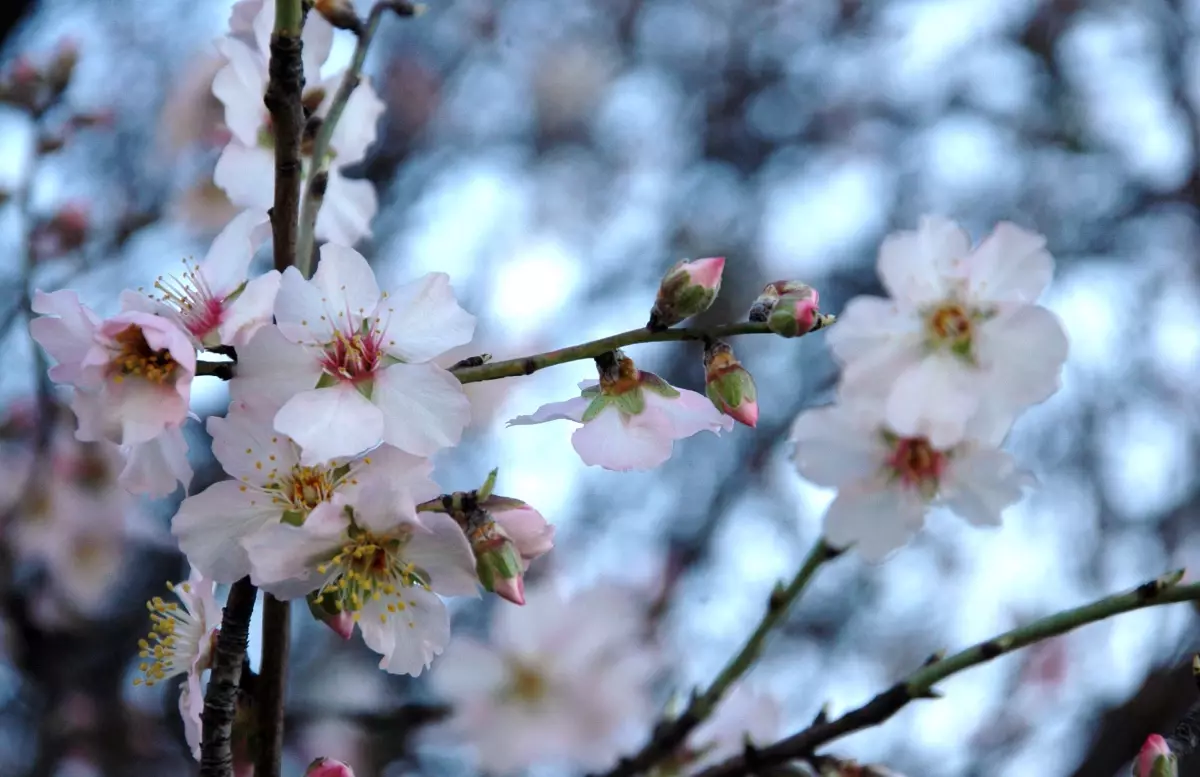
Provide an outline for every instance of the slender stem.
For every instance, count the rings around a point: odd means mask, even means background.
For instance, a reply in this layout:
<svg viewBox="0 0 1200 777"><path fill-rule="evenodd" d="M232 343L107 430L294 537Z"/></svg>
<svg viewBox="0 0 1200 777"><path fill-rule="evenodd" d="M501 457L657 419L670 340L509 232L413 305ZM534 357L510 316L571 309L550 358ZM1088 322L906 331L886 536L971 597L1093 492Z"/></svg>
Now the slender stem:
<svg viewBox="0 0 1200 777"><path fill-rule="evenodd" d="M304 86L301 33L303 21L302 0L277 0L275 25L270 44L269 81L264 100L271 116L275 151L275 173L274 206L271 213L275 269L282 271L295 263L299 205L300 184L302 173L300 146L304 123L304 115L301 99Z"/></svg>
<svg viewBox="0 0 1200 777"><path fill-rule="evenodd" d="M401 16L413 17L419 9L411 3L398 0L386 0L375 4L369 13L366 23L357 27L358 41L351 60L313 142L312 162L306 179L299 226L296 267L308 278L313 270L313 255L315 236L315 223L322 204L328 181L331 143L335 129L353 92L359 85L368 50L385 12L393 12Z"/></svg>
<svg viewBox="0 0 1200 777"><path fill-rule="evenodd" d="M222 380L231 380L235 375L235 364L230 362L196 361L196 377L209 376L216 377Z"/></svg>
<svg viewBox="0 0 1200 777"><path fill-rule="evenodd" d="M732 777L756 772L768 767L811 756L816 748L845 735L884 722L913 700L939 697L933 685L952 675L1028 645L1119 614L1143 608L1200 599L1200 583L1178 585L1183 573L1179 571L1146 583L1131 591L1101 599L1092 603L1043 618L975 645L947 658L934 656L922 667L860 707L832 721L819 721L795 734L764 748L747 747L744 753L702 771L695 777Z"/></svg>
<svg viewBox="0 0 1200 777"><path fill-rule="evenodd" d="M754 322L740 322L708 328L679 328L656 331L640 328L573 346L526 357L452 369L462 384L528 375L541 369L574 361L588 360L619 348L642 343L672 341L707 341L748 334L772 334L766 323ZM834 315L824 315L812 331L823 329L836 321Z"/></svg>
<svg viewBox="0 0 1200 777"><path fill-rule="evenodd" d="M764 615L740 651L731 659L707 688L701 692L693 692L687 707L679 717L659 723L645 746L633 756L621 759L613 769L605 773L602 777L628 777L645 772L675 755L690 733L708 718L728 691L751 667L760 655L768 636L786 617L790 609L822 565L840 555L842 551L831 547L819 539L811 549L798 572L786 587L778 583L771 595Z"/></svg>
<svg viewBox="0 0 1200 777"><path fill-rule="evenodd" d="M286 678L290 646L290 602L279 600L265 592L262 627L263 642L262 661L256 687L257 734L258 748L255 769L255 777L280 777L284 732L284 713Z"/></svg>
<svg viewBox="0 0 1200 777"><path fill-rule="evenodd" d="M247 648L249 628L257 591L247 576L231 585L213 655L213 661L202 714L200 777L233 777L232 728L236 713L236 702Z"/></svg>

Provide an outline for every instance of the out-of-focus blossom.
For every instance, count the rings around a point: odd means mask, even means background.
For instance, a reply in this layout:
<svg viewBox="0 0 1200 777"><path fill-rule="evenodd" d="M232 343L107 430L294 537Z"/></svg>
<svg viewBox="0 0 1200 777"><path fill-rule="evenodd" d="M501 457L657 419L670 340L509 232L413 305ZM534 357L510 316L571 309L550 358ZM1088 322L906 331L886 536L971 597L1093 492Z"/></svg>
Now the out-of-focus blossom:
<svg viewBox="0 0 1200 777"><path fill-rule="evenodd" d="M84 245L92 225L91 210L86 201L70 201L61 206L52 217L36 225L30 236L31 245L30 250L38 261L55 258L74 252Z"/></svg>
<svg viewBox="0 0 1200 777"><path fill-rule="evenodd" d="M274 2L246 0L235 5L231 20L231 33L243 36L250 33L250 43L238 37L225 37L216 44L227 62L213 80L213 92L225 107L225 121L234 137L220 155L213 179L238 206L266 210L272 206L274 195L274 141L270 117L262 101L268 81L269 40L274 18ZM377 122L385 107L364 77L351 95L330 141L329 178L315 228L318 237L349 246L369 234L370 222L377 210L377 197L369 181L346 179L340 169L360 162L375 139ZM325 118L343 74L340 70L323 79L320 72L332 46L333 28L319 14L310 15L304 26L302 56L306 88L302 98L308 120ZM305 169L322 160L312 160L312 137L303 138L301 152ZM244 27L251 18L249 31Z"/></svg>
<svg viewBox="0 0 1200 777"><path fill-rule="evenodd" d="M151 686L181 674L186 674L186 681L181 687L179 705L187 741L196 760L200 758L201 718L204 702L200 677L211 665L215 636L221 622L221 611L213 597L214 583L193 570L187 582L168 584L168 589L179 599L179 603L169 602L157 597L147 603L152 624L148 638L139 641L142 677L135 679L134 683Z"/></svg>
<svg viewBox="0 0 1200 777"><path fill-rule="evenodd" d="M989 237L972 250L968 236L951 220L926 216L916 230L890 235L879 249L878 274L892 298L858 297L850 301L829 336L833 352L844 363L843 388L848 391L869 390L881 385L889 387L886 402L886 421L898 434L912 436L925 426L933 444L943 447L958 443L974 415L994 416L988 423L1009 424L1022 409L1046 399L1056 390L1068 347L1063 327L1053 313L1034 303L1052 278L1053 262L1042 237L1005 222L998 225Z"/></svg>
<svg viewBox="0 0 1200 777"><path fill-rule="evenodd" d="M1134 777L1176 777L1178 772L1177 757L1173 754L1164 738L1158 734L1151 734L1146 740L1138 754L1133 771Z"/></svg>
<svg viewBox="0 0 1200 777"><path fill-rule="evenodd" d="M348 766L340 761L328 758L317 758L306 770L305 777L354 777L354 771Z"/></svg>
<svg viewBox="0 0 1200 777"><path fill-rule="evenodd" d="M190 334L198 347L213 347L218 345L243 346L261 326L271 323L274 304L280 281L280 272L272 270L251 280L246 279L250 263L256 251L270 234L270 223L266 212L250 210L238 214L216 237L203 261L197 265L184 261L184 271L178 276L160 276L154 285L159 295L144 309L172 318Z"/></svg>
<svg viewBox="0 0 1200 777"><path fill-rule="evenodd" d="M648 685L662 658L643 633L645 614L635 592L617 585L605 585L566 599L551 587L528 590L528 606L500 608L493 620L490 645L456 636L431 677L436 691L452 705L452 718L436 733L474 745L481 769L489 773L510 774L543 760L569 761L586 770L606 766L643 733L655 713Z"/></svg>
<svg viewBox="0 0 1200 777"><path fill-rule="evenodd" d="M880 559L909 540L920 529L930 508L943 505L975 526L999 525L1003 510L1021 499L1024 486L1032 485L1032 477L1018 469L1010 455L997 448L1004 432L972 424L957 444L939 447L924 435L902 436L886 425L882 400L876 397L843 397L835 404L801 413L792 430L797 470L816 485L840 489L824 518L825 539L838 548L852 545L868 559Z"/></svg>
<svg viewBox="0 0 1200 777"><path fill-rule="evenodd" d="M555 527L547 522L540 512L522 501L499 496L495 502L498 506L489 510L490 516L495 522L514 543L521 557L524 569L528 569L530 562L550 551L554 543Z"/></svg>
<svg viewBox="0 0 1200 777"><path fill-rule="evenodd" d="M234 397L265 397L280 404L274 427L300 444L303 464L312 464L341 456L356 455L382 442L423 457L457 443L470 419L470 405L457 378L431 361L450 348L471 340L476 320L456 303L447 275L433 272L392 292L381 294L370 266L355 250L327 243L321 247L321 261L313 278L306 281L294 267L285 271L275 306L276 326L263 328L239 354L238 374L230 385Z"/></svg>
<svg viewBox="0 0 1200 777"><path fill-rule="evenodd" d="M172 531L192 566L220 583L230 583L250 573L252 565L241 542L266 527L283 523L299 527L319 512L339 521L342 509L364 483L376 478L391 480L417 500L428 498L439 491L429 476L433 466L426 460L411 456L389 446L382 446L367 456L353 459L337 459L312 465L300 464L298 445L272 428L275 406L235 401L226 417L210 417L207 422L214 455L232 480L219 482L184 500L172 522Z"/></svg>
<svg viewBox="0 0 1200 777"><path fill-rule="evenodd" d="M759 416L756 387L751 375L736 358L731 347L723 341L717 340L705 346L704 363L706 375L706 395L715 407L724 414L749 427L755 427Z"/></svg>
<svg viewBox="0 0 1200 777"><path fill-rule="evenodd" d="M509 421L508 425L527 425L567 419L583 425L572 434L572 444L584 463L618 471L654 469L670 458L675 440L689 437L703 431L718 433L732 429L733 420L719 412L708 398L695 392L674 388L655 374L637 370L631 359L619 354L613 369L601 369L600 380L580 382L581 396L569 400L544 405L531 415L519 416Z"/></svg>
<svg viewBox="0 0 1200 777"><path fill-rule="evenodd" d="M650 316L648 327L652 329L664 329L707 310L719 293L725 261L722 256L691 261L682 260L670 269L662 280Z"/></svg>
<svg viewBox="0 0 1200 777"><path fill-rule="evenodd" d="M263 589L282 598L296 598L317 590L313 602L319 606L332 599L334 610L351 612L368 647L382 656L380 667L391 673L419 675L445 647L449 639L449 615L438 594L450 596L478 596L475 562L465 535L453 517L439 513L416 514L416 502L403 485L391 479L375 477L364 484L344 510L314 510L300 526L276 522L247 537L243 542L250 559L252 579Z"/></svg>
<svg viewBox="0 0 1200 777"><path fill-rule="evenodd" d="M782 711L776 697L754 691L743 682L736 685L718 705L714 714L692 733L681 753L675 759L681 773L692 773L743 752L747 741L757 745L766 745L781 736Z"/></svg>

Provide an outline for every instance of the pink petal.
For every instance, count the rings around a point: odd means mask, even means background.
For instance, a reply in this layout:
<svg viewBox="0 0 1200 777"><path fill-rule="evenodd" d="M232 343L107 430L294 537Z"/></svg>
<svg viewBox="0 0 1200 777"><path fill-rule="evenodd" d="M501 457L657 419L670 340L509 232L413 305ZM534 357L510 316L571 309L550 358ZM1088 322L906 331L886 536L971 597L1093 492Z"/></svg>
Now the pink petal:
<svg viewBox="0 0 1200 777"><path fill-rule="evenodd" d="M795 444L795 463L800 474L816 485L835 488L869 479L875 475L883 464L888 453L881 442L882 402L875 402L871 408L865 402L841 403L807 410L796 419L792 429L791 439Z"/></svg>
<svg viewBox="0 0 1200 777"><path fill-rule="evenodd" d="M470 404L459 381L449 372L431 363L392 365L376 375L372 399L382 413L383 425L383 441L414 455L428 456L440 449L457 444L470 420Z"/></svg>
<svg viewBox="0 0 1200 777"><path fill-rule="evenodd" d="M207 430L212 438L212 452L227 474L238 481L261 486L276 480L276 471L288 472L298 461L296 447L288 436L276 432L273 426L276 410L273 404L239 401L232 402L226 417L210 416L207 420Z"/></svg>
<svg viewBox="0 0 1200 777"><path fill-rule="evenodd" d="M1023 495L1023 486L1032 485L1031 478L1018 469L1011 455L1001 450L983 447L974 447L958 452L951 458L942 479L940 491L944 504L972 524L977 526L1000 525L1003 510L1020 501Z"/></svg>
<svg viewBox="0 0 1200 777"><path fill-rule="evenodd" d="M733 426L733 419L721 413L706 396L684 389L678 389L679 397L667 398L648 390L644 391L646 406L644 413L657 411L664 416L674 438L681 439L694 435L702 431L717 433L731 430ZM639 423L636 418L632 423Z"/></svg>
<svg viewBox="0 0 1200 777"><path fill-rule="evenodd" d="M979 376L976 370L951 354L933 353L900 375L893 385L886 402L885 419L887 426L899 435L907 437L925 436L935 448L944 450L956 444L964 438L968 423L980 406Z"/></svg>
<svg viewBox="0 0 1200 777"><path fill-rule="evenodd" d="M428 572L430 576L429 582L433 591L444 596L479 597L479 582L476 574L475 559L463 530L454 519L444 513L422 513L420 522L429 531L414 533L404 550L405 560Z"/></svg>
<svg viewBox="0 0 1200 777"><path fill-rule="evenodd" d="M855 388L867 385L890 385L903 372L922 358L922 325L918 314L901 310L891 301L876 297L860 296L849 300L836 325L828 331L827 341L834 354L844 366L842 381L845 386Z"/></svg>
<svg viewBox="0 0 1200 777"><path fill-rule="evenodd" d="M518 509L496 511L491 514L495 521L513 541L525 562L527 568L530 561L552 550L555 528L533 507L526 506Z"/></svg>
<svg viewBox="0 0 1200 777"><path fill-rule="evenodd" d="M242 545L242 540L267 526L278 523L282 514L281 507L272 504L269 497L256 490L241 491L242 485L235 481L222 481L184 500L172 520L171 531L178 538L180 550L185 554L193 568L220 583L232 583L250 572L250 560Z"/></svg>
<svg viewBox="0 0 1200 777"><path fill-rule="evenodd" d="M370 225L378 209L377 195L370 181L348 179L335 168L330 171L324 204L318 214L315 231L317 237L334 243L351 246L370 234Z"/></svg>
<svg viewBox="0 0 1200 777"><path fill-rule="evenodd" d="M386 328L388 340L393 343L386 349L389 354L406 362L426 362L453 348L470 342L475 330L475 318L458 305L447 274L438 272L426 275L397 289L380 306L379 314Z"/></svg>
<svg viewBox="0 0 1200 777"><path fill-rule="evenodd" d="M843 548L853 544L855 552L870 561L879 561L908 542L922 526L927 507L914 491L905 489L859 487L841 489L824 517L824 537L835 547Z"/></svg>
<svg viewBox="0 0 1200 777"><path fill-rule="evenodd" d="M81 304L75 291L61 290L48 294L36 290L33 300L32 308L35 313L56 318L38 317L30 323L31 336L59 363L49 370L50 378L59 383L73 383L80 379L83 360L93 346L99 320L91 310Z"/></svg>
<svg viewBox="0 0 1200 777"><path fill-rule="evenodd" d="M244 347L258 330L272 322L274 307L281 280L280 272L271 270L263 275L250 281L237 298L225 311L218 331L221 343L240 348Z"/></svg>
<svg viewBox="0 0 1200 777"><path fill-rule="evenodd" d="M340 331L357 331L364 318L373 313L380 300L381 294L372 269L364 257L352 248L327 242L320 248L320 261L310 284L325 301L325 306Z"/></svg>
<svg viewBox="0 0 1200 777"><path fill-rule="evenodd" d="M970 237L950 220L935 216L922 217L917 231L903 231L888 236L881 245L878 261L878 271L881 281L891 296L903 306L914 307L944 299L949 289L947 282L970 251Z"/></svg>
<svg viewBox="0 0 1200 777"><path fill-rule="evenodd" d="M507 426L522 425L533 425L558 420L569 420L581 423L583 415L592 402L590 398L576 397L565 401L549 403L538 408L533 414L520 416L507 421Z"/></svg>
<svg viewBox="0 0 1200 777"><path fill-rule="evenodd" d="M169 496L181 485L186 493L194 473L187 456L188 447L180 426L168 427L147 442L127 446L124 450L126 464L118 478L119 484L129 492L158 498Z"/></svg>
<svg viewBox="0 0 1200 777"><path fill-rule="evenodd" d="M219 298L223 298L234 291L246 279L250 263L257 250L271 234L271 227L266 211L247 210L240 213L224 227L214 240L199 269L210 291Z"/></svg>
<svg viewBox="0 0 1200 777"><path fill-rule="evenodd" d="M355 89L346 105L341 119L336 126L330 145L337 151L337 165L341 167L357 163L365 157L367 149L375 142L377 135L377 124L385 109L385 105L371 86L369 80L364 77ZM334 90L340 81L340 72L333 84ZM332 95L333 89L326 93Z"/></svg>
<svg viewBox="0 0 1200 777"><path fill-rule="evenodd" d="M376 602L371 599L365 607L359 625L365 645L382 656L379 667L392 674L406 674L416 677L432 663L434 657L442 652L450 638L449 616L441 599L420 587L404 588L399 593L405 608L394 613L386 610L387 596ZM386 620L381 622L380 615L386 615Z"/></svg>
<svg viewBox="0 0 1200 777"><path fill-rule="evenodd" d="M243 347L239 347L236 375L229 385L230 394L234 401L244 400L253 404L262 403L280 406L298 392L314 389L323 371L316 356L306 347L287 340L277 327L269 325L259 329Z"/></svg>
<svg viewBox="0 0 1200 777"><path fill-rule="evenodd" d="M1023 229L1009 222L1001 222L971 255L966 264L969 281L970 294L977 299L995 302L1012 301L1034 303L1049 284L1053 275L1053 259L1045 247L1047 242L1043 236Z"/></svg>
<svg viewBox="0 0 1200 777"><path fill-rule="evenodd" d="M232 203L239 207L265 210L273 206L274 194L274 158L271 150L234 140L225 146L216 164L213 175L213 183L223 191Z"/></svg>
<svg viewBox="0 0 1200 777"><path fill-rule="evenodd" d="M572 437L572 444L585 464L616 471L647 470L655 468L670 458L673 446L673 436L670 422L664 415L644 413L627 421L616 408L610 406L593 419L575 431Z"/></svg>
<svg viewBox="0 0 1200 777"><path fill-rule="evenodd" d="M301 597L321 587L327 580L316 571L317 565L333 556L346 540L349 523L343 512L343 504L326 502L317 506L308 516L301 527L275 522L245 536L242 543L250 562L252 581L261 588L280 598L292 599Z"/></svg>
<svg viewBox="0 0 1200 777"><path fill-rule="evenodd" d="M379 444L384 428L384 417L380 410L350 384L342 383L331 387L306 391L297 394L287 401L275 416L274 424L277 431L292 438L301 447L301 463L307 465L320 464L339 457L357 455Z"/></svg>

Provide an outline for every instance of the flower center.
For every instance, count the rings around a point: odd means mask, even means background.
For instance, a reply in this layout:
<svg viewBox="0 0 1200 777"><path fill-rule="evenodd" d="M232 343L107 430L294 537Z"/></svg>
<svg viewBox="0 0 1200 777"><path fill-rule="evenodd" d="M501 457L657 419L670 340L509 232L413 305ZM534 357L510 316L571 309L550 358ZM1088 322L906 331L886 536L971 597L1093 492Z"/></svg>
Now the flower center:
<svg viewBox="0 0 1200 777"><path fill-rule="evenodd" d="M213 629L210 635L205 633L205 624L186 608L175 602L166 602L160 597L156 597L147 602L152 626L147 638L139 640L139 656L145 660L140 663L139 670L143 676L134 680L134 685L152 686L169 678L189 671L194 660L200 654L203 640L214 638L217 630ZM185 582L179 586L185 594L191 594L192 589L189 583ZM168 591L175 592L176 586L168 582Z"/></svg>
<svg viewBox="0 0 1200 777"><path fill-rule="evenodd" d="M384 353L382 349L382 333L365 321L362 330L352 334L336 331L334 340L325 346L322 361L323 368L326 373L338 379L354 383L371 378L379 366Z"/></svg>
<svg viewBox="0 0 1200 777"><path fill-rule="evenodd" d="M429 588L413 564L404 561L401 553L409 537L396 535L381 537L360 529L351 528L349 541L327 562L320 564L317 569L319 574L326 575L336 572L336 576L319 590L315 598L317 604L323 603L325 596L332 596L335 609L340 612L351 612L357 621L360 611L368 601L381 601L385 596L394 599L386 604L386 611L380 614L381 621L386 622L389 614L396 614L417 603L403 600L404 590L416 586Z"/></svg>
<svg viewBox="0 0 1200 777"><path fill-rule="evenodd" d="M140 327L131 324L114 337L115 346L114 353L108 364L108 372L115 382L121 383L126 377L139 377L154 383L162 384L172 377L177 365L167 349L155 350L149 346Z"/></svg>
<svg viewBox="0 0 1200 777"><path fill-rule="evenodd" d="M944 470L947 458L945 454L933 448L924 436L914 438L897 438L890 441L894 450L887 460L888 474L898 479L906 486L918 489L927 498L932 498L936 493L941 475Z"/></svg>
<svg viewBox="0 0 1200 777"><path fill-rule="evenodd" d="M153 285L160 293L159 301L176 310L182 324L193 336L202 341L220 325L223 313L223 303L214 294L196 265L184 259L185 271L179 276L160 276Z"/></svg>
<svg viewBox="0 0 1200 777"><path fill-rule="evenodd" d="M925 320L927 342L932 349L946 349L956 355L969 361L973 361L974 329L979 322L990 316L986 311L968 308L955 301L947 301L926 313Z"/></svg>
<svg viewBox="0 0 1200 777"><path fill-rule="evenodd" d="M536 668L524 662L511 659L509 680L501 694L504 699L522 703L529 706L536 705L548 695L550 683L544 674Z"/></svg>
<svg viewBox="0 0 1200 777"><path fill-rule="evenodd" d="M328 501L341 482L334 471L322 465L312 466L302 466L297 464L283 477L268 483L264 488L275 493L273 501L301 510L306 514L323 502Z"/></svg>

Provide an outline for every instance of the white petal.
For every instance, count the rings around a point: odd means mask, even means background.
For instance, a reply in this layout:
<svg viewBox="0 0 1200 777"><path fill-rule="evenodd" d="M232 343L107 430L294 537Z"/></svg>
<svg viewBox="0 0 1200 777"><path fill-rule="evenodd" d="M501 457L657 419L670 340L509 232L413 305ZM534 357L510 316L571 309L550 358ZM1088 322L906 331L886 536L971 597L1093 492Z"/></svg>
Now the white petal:
<svg viewBox="0 0 1200 777"><path fill-rule="evenodd" d="M800 475L815 484L826 487L840 487L846 484L867 480L875 475L883 465L887 452L882 443L881 431L882 417L882 404L877 402L875 408L866 407L866 402L854 404L839 403L806 411L797 418L792 429L791 439L795 444L795 462Z"/></svg>
<svg viewBox="0 0 1200 777"><path fill-rule="evenodd" d="M332 25L320 14L307 16L302 33L302 61L305 80L306 84L314 84L319 82L321 66L325 63L331 51L334 37L334 31Z"/></svg>
<svg viewBox="0 0 1200 777"><path fill-rule="evenodd" d="M105 412L120 425L120 445L139 445L150 441L162 434L166 428L179 426L187 419L188 407L186 400L170 387L141 380L127 380L119 384L110 384L105 394Z"/></svg>
<svg viewBox="0 0 1200 777"><path fill-rule="evenodd" d="M1002 510L1022 499L1022 486L1032 485L1030 477L1018 470L1012 457L1004 451L992 448L973 447L951 458L941 481L941 496L943 504L975 526L1000 525Z"/></svg>
<svg viewBox="0 0 1200 777"><path fill-rule="evenodd" d="M359 462L355 464L355 483L347 483L341 488L347 499L353 505L359 491L375 487L376 481L383 481L399 490L414 504L426 501L441 494L441 489L431 477L433 465L429 459L406 453L390 445L384 444L372 450ZM415 517L415 510L410 514L405 513L409 517Z"/></svg>
<svg viewBox="0 0 1200 777"><path fill-rule="evenodd" d="M198 494L189 497L182 502L172 521L171 531L179 540L180 548L194 568L220 583L231 583L250 573L249 559L241 544L242 539L270 524L279 522L281 510L271 503L271 498L253 489L241 490L242 486L234 481L224 481L215 484Z"/></svg>
<svg viewBox="0 0 1200 777"><path fill-rule="evenodd" d="M272 428L276 411L274 404L259 403L253 404L243 400L232 402L227 417L210 416L207 420L207 430L212 438L212 452L227 474L236 480L261 486L274 480L274 470L288 472L298 461L296 447L287 436L278 433Z"/></svg>
<svg viewBox="0 0 1200 777"><path fill-rule="evenodd" d="M368 79L364 77L352 93L344 109L341 119L336 126L331 141L331 146L336 152L336 164L341 168L361 161L366 155L367 148L376 141L378 120L385 110L385 105L372 88Z"/></svg>
<svg viewBox="0 0 1200 777"><path fill-rule="evenodd" d="M907 543L921 527L928 506L910 489L892 488L856 488L841 490L827 511L824 521L824 537L835 547L843 548L853 544L855 551L869 561L879 561L891 552Z"/></svg>
<svg viewBox="0 0 1200 777"><path fill-rule="evenodd" d="M338 457L357 455L379 444L385 425L381 411L350 384L342 383L331 387L306 391L295 395L284 404L275 417L275 429L293 439L301 448L301 462L307 466L322 463Z"/></svg>
<svg viewBox="0 0 1200 777"><path fill-rule="evenodd" d="M221 230L211 245L199 269L208 287L216 297L223 298L235 290L247 277L248 268L255 253L272 232L267 212L258 210L247 210L241 212Z"/></svg>
<svg viewBox="0 0 1200 777"><path fill-rule="evenodd" d="M981 369L989 373L988 394L1003 407L1020 409L1043 401L1056 392L1060 384L1060 374L1068 353L1069 345L1062 325L1055 314L1040 306L1024 305L986 322L978 329L977 354Z"/></svg>
<svg viewBox="0 0 1200 777"><path fill-rule="evenodd" d="M429 532L416 532L403 549L403 558L430 574L429 582L434 592L447 596L479 596L479 585L475 567L475 559L463 530L454 519L443 513L423 513L420 517L420 522Z"/></svg>
<svg viewBox="0 0 1200 777"><path fill-rule="evenodd" d="M320 239L349 246L370 235L370 225L378 209L377 195L370 181L348 179L335 168L330 170L324 203L318 214L315 229L316 236Z"/></svg>
<svg viewBox="0 0 1200 777"><path fill-rule="evenodd" d="M260 328L245 346L238 348L238 362L234 378L229 384L230 395L235 401L244 400L252 404L265 403L280 406L297 393L315 388L320 378L323 369L307 347L293 343L285 338L277 327L268 325Z"/></svg>
<svg viewBox="0 0 1200 777"><path fill-rule="evenodd" d="M326 307L336 319L338 329L342 331L357 331L364 318L375 310L380 301L381 294L372 269L364 257L352 248L327 242L320 248L320 260L311 284L326 301Z"/></svg>
<svg viewBox="0 0 1200 777"><path fill-rule="evenodd" d="M179 709L184 727L185 739L195 760L199 762L201 755L202 723L201 716L204 706L204 697L201 689L199 676L194 673L189 673L180 689Z"/></svg>
<svg viewBox="0 0 1200 777"><path fill-rule="evenodd" d="M123 448L126 464L118 478L119 486L132 493L158 498L170 496L181 484L186 492L191 482L193 470L187 457L188 446L181 427L167 427L152 440Z"/></svg>
<svg viewBox="0 0 1200 777"><path fill-rule="evenodd" d="M881 245L878 261L878 273L883 284L893 298L906 305L921 305L945 299L949 288L947 279L962 272L959 268L970 251L970 238L953 221L937 216L922 217L917 231L903 231L888 236Z"/></svg>
<svg viewBox="0 0 1200 777"><path fill-rule="evenodd" d="M238 207L265 210L273 206L274 194L274 159L271 150L243 144L235 139L224 147L212 175L214 184L223 191L232 203Z"/></svg>
<svg viewBox="0 0 1200 777"><path fill-rule="evenodd" d="M489 646L468 637L455 637L448 645L429 679L435 693L452 704L472 702L501 689L508 677L508 671L502 656Z"/></svg>
<svg viewBox="0 0 1200 777"><path fill-rule="evenodd" d="M99 320L91 310L81 304L76 292L68 290L61 290L48 294L36 291L33 300L33 311L44 316L56 316L35 318L30 324L31 336L59 363L49 370L50 379L60 383L75 383L82 375L81 364L93 346Z"/></svg>
<svg viewBox="0 0 1200 777"><path fill-rule="evenodd" d="M262 127L267 113L263 100L268 79L265 58L244 43L234 38L223 38L217 41L217 48L227 61L214 78L211 91L225 106L225 124L241 144L251 147L257 145L259 131Z"/></svg>
<svg viewBox="0 0 1200 777"><path fill-rule="evenodd" d="M264 326L271 324L277 295L281 279L280 273L274 269L248 282L236 300L226 308L219 329L219 335L221 343L240 348L246 345L256 332Z"/></svg>
<svg viewBox="0 0 1200 777"><path fill-rule="evenodd" d="M951 354L934 353L921 360L916 366L907 370L895 381L886 403L886 423L895 432L904 437L925 436L936 449L947 449L964 438L968 422L979 409L980 384L978 370Z"/></svg>
<svg viewBox="0 0 1200 777"><path fill-rule="evenodd" d="M380 306L379 315L387 328L388 339L393 343L387 348L388 353L406 362L425 362L455 347L469 343L474 333L475 318L458 305L447 274L438 272L429 274L396 290Z"/></svg>
<svg viewBox="0 0 1200 777"><path fill-rule="evenodd" d="M271 523L243 537L242 544L249 559L251 580L261 588L280 598L298 598L320 587L327 580L317 573L316 566L332 557L347 539L348 521L344 516L341 504L326 502L316 507L299 527L277 522Z"/></svg>
<svg viewBox="0 0 1200 777"><path fill-rule="evenodd" d="M1048 286L1053 276L1053 259L1045 247L1047 242L1043 236L1023 229L1009 222L1000 222L993 231L974 251L967 262L970 294L977 299L988 301L1005 301L1034 302Z"/></svg>
<svg viewBox="0 0 1200 777"><path fill-rule="evenodd" d="M893 303L882 298L858 296L848 302L835 327L831 328L827 336L827 341L834 354L844 366L842 381L848 390L859 390L864 386L889 386L902 372L917 362L922 356L920 319L915 313L901 310Z"/></svg>
<svg viewBox="0 0 1200 777"><path fill-rule="evenodd" d="M445 447L456 445L470 420L470 405L457 378L447 371L433 364L394 364L376 374L372 399L383 415L383 441L417 456L428 456Z"/></svg>
<svg viewBox="0 0 1200 777"><path fill-rule="evenodd" d="M335 332L345 321L345 308L340 298L329 298L312 281L306 280L296 267L287 267L283 273L276 299L274 312L278 329L289 340L295 343L323 346L335 340ZM347 324L342 331L353 331L354 327Z"/></svg>
<svg viewBox="0 0 1200 777"><path fill-rule="evenodd" d="M538 408L533 414L519 416L508 421L506 426L523 425L533 425L558 420L568 420L582 423L582 417L593 400L582 397L576 397L565 401L549 403Z"/></svg>
<svg viewBox="0 0 1200 777"><path fill-rule="evenodd" d="M673 446L672 430L668 421L657 414L643 414L626 419L615 407L609 406L596 417L575 431L572 436L572 444L585 464L616 471L647 470L655 468L670 458Z"/></svg>
<svg viewBox="0 0 1200 777"><path fill-rule="evenodd" d="M379 667L390 673L417 676L432 663L434 656L439 655L449 641L450 633L449 617L444 604L437 596L418 587L406 588L399 592L399 601L404 607L396 612L388 612L385 607L393 599L384 596L379 602L371 600L364 606L359 625L364 641L369 648L382 655Z"/></svg>
<svg viewBox="0 0 1200 777"><path fill-rule="evenodd" d="M646 405L646 412L658 411L663 413L671 429L672 436L676 439L682 439L696 434L702 431L718 432L732 430L733 420L720 412L706 396L684 389L678 389L679 397L667 398L648 390L643 391Z"/></svg>

